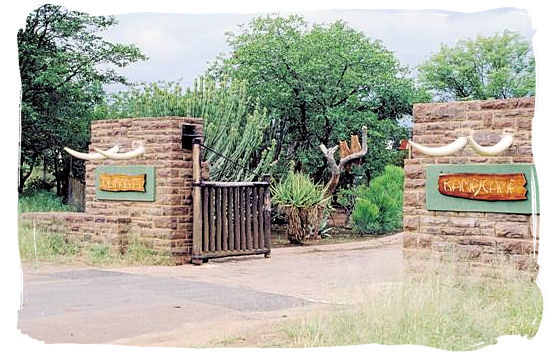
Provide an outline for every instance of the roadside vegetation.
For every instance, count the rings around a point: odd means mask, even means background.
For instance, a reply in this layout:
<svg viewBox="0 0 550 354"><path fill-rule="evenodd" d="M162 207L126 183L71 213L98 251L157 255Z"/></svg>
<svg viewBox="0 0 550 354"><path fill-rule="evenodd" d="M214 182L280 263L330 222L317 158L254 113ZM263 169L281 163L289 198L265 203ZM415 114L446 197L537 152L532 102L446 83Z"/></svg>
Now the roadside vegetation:
<svg viewBox="0 0 550 354"><path fill-rule="evenodd" d="M119 265L169 265L173 264L169 257L159 254L146 243L135 237L129 237L126 241L123 248L105 244L77 242L68 239L60 233L44 232L31 226L20 226L18 234L19 247L21 260L27 264L35 266L46 263L63 264L80 264L106 266Z"/></svg>
<svg viewBox="0 0 550 354"><path fill-rule="evenodd" d="M543 303L542 295L535 282L533 273L518 270L505 261L491 266L451 261L429 261L417 264L415 271L409 274L403 282L374 289L365 289L361 299L353 306L345 310L331 309L323 313L310 315L297 320L283 322L269 333L254 334L255 339L241 334L241 340L232 344L227 341L218 343L222 345L249 345L263 347L301 347L342 346L374 343L390 345L409 344L423 345L446 350L472 350L496 343L499 336L508 335L520 335L531 339L537 334L542 315Z"/></svg>
<svg viewBox="0 0 550 354"><path fill-rule="evenodd" d="M38 190L23 196L19 198L18 205L18 209L19 213L32 212L40 212L57 211L61 212L66 211L76 211L74 207L70 205L62 203L62 198L58 197L54 192L46 190Z"/></svg>

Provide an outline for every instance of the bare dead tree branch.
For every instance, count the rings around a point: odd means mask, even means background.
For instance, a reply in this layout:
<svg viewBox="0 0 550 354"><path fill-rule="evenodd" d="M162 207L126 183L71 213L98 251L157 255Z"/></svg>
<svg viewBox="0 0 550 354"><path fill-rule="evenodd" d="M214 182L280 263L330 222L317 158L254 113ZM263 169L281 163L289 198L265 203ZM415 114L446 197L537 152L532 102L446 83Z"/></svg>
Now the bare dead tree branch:
<svg viewBox="0 0 550 354"><path fill-rule="evenodd" d="M325 189L327 195L332 195L335 191L338 185L341 173L344 171L346 165L352 161L361 158L365 156L367 152L367 127L363 125L362 130L362 147L360 151L351 154L344 157L340 159L338 164L335 159L334 154L337 150L339 146L337 145L331 148L326 148L325 144L320 144L320 148L327 160L327 162L331 171L331 178L327 184Z"/></svg>

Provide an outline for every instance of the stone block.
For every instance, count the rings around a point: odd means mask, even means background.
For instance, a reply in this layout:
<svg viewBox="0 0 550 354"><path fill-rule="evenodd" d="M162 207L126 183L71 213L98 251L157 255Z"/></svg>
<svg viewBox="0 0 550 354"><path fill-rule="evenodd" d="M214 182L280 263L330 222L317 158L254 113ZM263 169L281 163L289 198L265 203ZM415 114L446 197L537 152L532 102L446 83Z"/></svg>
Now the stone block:
<svg viewBox="0 0 550 354"><path fill-rule="evenodd" d="M504 222L500 222L495 225L495 232L496 236L508 238L526 238L530 237L529 232L529 225L525 223L516 223Z"/></svg>

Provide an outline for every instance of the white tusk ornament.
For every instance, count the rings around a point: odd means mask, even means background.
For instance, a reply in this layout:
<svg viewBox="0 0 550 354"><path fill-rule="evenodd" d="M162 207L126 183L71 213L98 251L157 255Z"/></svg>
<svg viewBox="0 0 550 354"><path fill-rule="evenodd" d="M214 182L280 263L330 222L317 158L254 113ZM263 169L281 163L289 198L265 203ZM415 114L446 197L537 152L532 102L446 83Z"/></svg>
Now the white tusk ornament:
<svg viewBox="0 0 550 354"><path fill-rule="evenodd" d="M512 135L505 135L499 142L492 146L486 147L480 145L474 140L472 136L468 136L468 141L473 150L480 155L485 156L492 156L497 155L503 152L511 146L513 142L513 138Z"/></svg>
<svg viewBox="0 0 550 354"><path fill-rule="evenodd" d="M447 145L439 147L427 147L413 142L409 140L409 144L416 150L426 155L431 156L443 156L452 154L460 150L465 147L468 141L465 137L460 137L453 142Z"/></svg>
<svg viewBox="0 0 550 354"><path fill-rule="evenodd" d="M105 159L105 156L99 153L82 153L71 149L67 147L64 147L64 150L71 155L77 158L85 160L100 160ZM105 151L110 154L115 153L119 152L119 146L117 145Z"/></svg>
<svg viewBox="0 0 550 354"><path fill-rule="evenodd" d="M131 151L130 151L123 153L115 153L108 151L106 151L96 148L93 149L96 151L104 157L109 158L115 160L124 160L133 158L142 155L145 151L145 147L142 145L137 148Z"/></svg>

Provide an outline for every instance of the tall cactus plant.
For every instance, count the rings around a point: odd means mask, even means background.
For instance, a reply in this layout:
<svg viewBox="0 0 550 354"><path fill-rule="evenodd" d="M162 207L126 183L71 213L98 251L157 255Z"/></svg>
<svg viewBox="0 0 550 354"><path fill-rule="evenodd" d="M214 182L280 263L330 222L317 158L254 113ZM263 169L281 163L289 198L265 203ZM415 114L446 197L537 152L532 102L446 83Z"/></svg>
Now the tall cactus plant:
<svg viewBox="0 0 550 354"><path fill-rule="evenodd" d="M274 149L275 141L266 142L265 138L269 123L269 118L265 109L261 108L257 102L253 102L246 94L246 84L242 82L221 83L217 85L200 78L192 87L185 90L177 83L163 83L143 84L129 91L112 95L106 104L97 108L97 118L180 116L201 117L205 119L205 145L218 152L226 158L207 150L205 156L206 161L210 164L210 175L213 180L223 181L238 180L245 181L254 179L269 171L274 159Z"/></svg>

